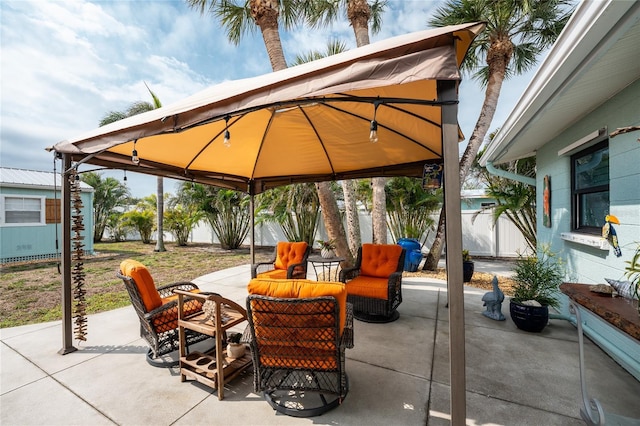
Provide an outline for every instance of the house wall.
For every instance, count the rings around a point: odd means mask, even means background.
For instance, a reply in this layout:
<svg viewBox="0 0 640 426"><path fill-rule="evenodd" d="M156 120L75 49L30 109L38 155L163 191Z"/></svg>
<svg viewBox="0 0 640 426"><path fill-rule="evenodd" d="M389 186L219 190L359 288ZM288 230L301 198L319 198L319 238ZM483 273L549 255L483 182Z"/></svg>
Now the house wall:
<svg viewBox="0 0 640 426"><path fill-rule="evenodd" d="M610 170L610 214L616 215L622 224L615 226L623 256L617 258L606 242L603 249L565 240L561 237L561 233L569 233L571 229L571 178L570 155L558 157L558 151L597 129L607 126L609 134L617 128L640 125L640 80L636 80L633 84L584 117L538 151L537 156L537 205L543 206L542 189L544 175L551 175L551 229L542 225L542 209L538 209L538 246L547 244L565 260L567 281L591 284L606 283L605 278L622 279L624 275L625 262L630 260L640 240L640 144L638 140L640 132L621 134L609 140ZM612 328L599 318L587 312L583 314L587 327L591 329L590 337L640 380L640 346L625 335ZM568 314L568 301L563 297L562 314Z"/></svg>
<svg viewBox="0 0 640 426"><path fill-rule="evenodd" d="M59 247L61 247L62 239L60 224L51 224L47 225L38 225L18 226L8 225L0 226L0 261L4 263L16 261L52 258L59 257L59 251L56 247L56 226L58 231ZM82 212L85 231L81 232L84 237L85 252L93 253L93 240L92 236L93 224L92 208L93 204L93 192L82 192L81 197L83 205ZM54 191L45 189L17 188L2 186L0 190L0 194L5 195L28 196L54 198ZM60 191L58 191L57 200L61 197Z"/></svg>

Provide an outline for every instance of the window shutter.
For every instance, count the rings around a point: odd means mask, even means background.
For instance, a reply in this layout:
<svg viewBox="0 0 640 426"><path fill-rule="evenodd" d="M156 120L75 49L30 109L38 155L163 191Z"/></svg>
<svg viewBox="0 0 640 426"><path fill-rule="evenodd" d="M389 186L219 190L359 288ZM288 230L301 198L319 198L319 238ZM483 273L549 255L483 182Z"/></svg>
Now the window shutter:
<svg viewBox="0 0 640 426"><path fill-rule="evenodd" d="M61 223L61 199L46 199L46 224Z"/></svg>

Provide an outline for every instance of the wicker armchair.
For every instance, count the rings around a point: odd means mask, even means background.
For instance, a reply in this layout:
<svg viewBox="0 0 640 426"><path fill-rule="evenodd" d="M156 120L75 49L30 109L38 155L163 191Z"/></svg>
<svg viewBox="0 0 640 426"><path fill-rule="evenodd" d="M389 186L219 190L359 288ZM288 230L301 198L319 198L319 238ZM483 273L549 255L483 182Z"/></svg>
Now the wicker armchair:
<svg viewBox="0 0 640 426"><path fill-rule="evenodd" d="M278 242L274 255L271 261L257 263L252 265L251 278L291 279L305 279L307 272L307 260L312 248L305 242Z"/></svg>
<svg viewBox="0 0 640 426"><path fill-rule="evenodd" d="M353 316L351 307L346 301L346 291L342 283L327 283L303 280L281 280L253 279L248 286L247 310L251 335L251 347L254 369L254 387L256 392L262 391L265 399L277 412L296 417L309 417L319 415L338 406L345 399L349 388L345 365L345 348L353 348Z"/></svg>
<svg viewBox="0 0 640 426"><path fill-rule="evenodd" d="M355 318L366 322L384 323L394 321L400 317L397 308L402 302L401 282L405 256L405 251L400 245L387 245L365 244L359 248L355 267L343 269L340 273L340 281L346 284L348 302L353 304Z"/></svg>
<svg viewBox="0 0 640 426"><path fill-rule="evenodd" d="M159 367L171 367L178 364L177 359L166 362L158 359L162 356L179 349L178 318L177 296L172 292L176 289L193 292L199 291L197 285L189 282L179 282L156 288L153 278L146 267L142 263L128 258L122 262L116 275L123 280L126 289L140 321L140 334L148 343L150 347L147 353L147 360L151 365ZM190 314L202 310L202 301L191 299L185 302L184 311ZM194 332L189 332L186 337L187 346L206 339L210 336Z"/></svg>

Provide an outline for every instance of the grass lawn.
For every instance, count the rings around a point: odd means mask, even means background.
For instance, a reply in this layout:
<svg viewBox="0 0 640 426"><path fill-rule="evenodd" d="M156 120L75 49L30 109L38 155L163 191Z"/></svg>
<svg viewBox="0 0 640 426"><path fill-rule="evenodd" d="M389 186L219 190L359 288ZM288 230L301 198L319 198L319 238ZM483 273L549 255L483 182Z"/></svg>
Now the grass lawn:
<svg viewBox="0 0 640 426"><path fill-rule="evenodd" d="M188 281L211 272L250 263L249 249L225 250L210 244L190 244L182 248L172 243L165 243L167 251L160 253L154 252L155 244L143 244L139 241L94 243L95 255L87 258L84 263L87 310L88 315L129 305L130 301L123 284L115 275L121 261L127 258L137 259L148 267L158 286L178 281ZM45 261L35 261L3 265L0 271L0 328L57 320L61 319L61 276L58 271L57 262ZM256 251L256 261L266 260L271 257L274 249L260 249Z"/></svg>

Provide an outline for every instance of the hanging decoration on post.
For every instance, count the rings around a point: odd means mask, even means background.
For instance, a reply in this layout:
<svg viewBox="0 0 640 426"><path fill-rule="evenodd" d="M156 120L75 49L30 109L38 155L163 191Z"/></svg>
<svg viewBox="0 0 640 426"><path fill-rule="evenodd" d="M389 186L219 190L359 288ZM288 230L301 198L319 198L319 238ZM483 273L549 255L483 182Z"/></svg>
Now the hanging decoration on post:
<svg viewBox="0 0 640 426"><path fill-rule="evenodd" d="M551 178L549 175L545 175L543 181L543 225L548 228L552 227L551 226L551 220L550 215L551 207L550 209L551 197L551 184L550 182Z"/></svg>
<svg viewBox="0 0 640 426"><path fill-rule="evenodd" d="M76 340L86 341L87 326L86 311L86 302L85 273L83 265L84 257L84 245L83 241L84 237L81 233L84 229L83 216L81 210L83 206L81 198L79 176L76 169L72 169L69 175L70 184L71 202L73 208L72 215L72 224L71 228L73 232L72 263L72 268L71 272L73 285L73 293L74 303L73 307L74 327L74 332Z"/></svg>
<svg viewBox="0 0 640 426"><path fill-rule="evenodd" d="M442 187L442 182L443 164L428 163L424 165L423 172L422 185L424 190L431 189L437 189Z"/></svg>
<svg viewBox="0 0 640 426"><path fill-rule="evenodd" d="M620 224L620 223L617 217L613 215L605 215L605 224L602 229L602 237L608 240L612 247L615 255L618 257L622 257L621 249L620 249L616 231L612 224Z"/></svg>

